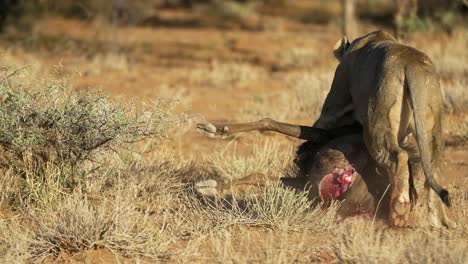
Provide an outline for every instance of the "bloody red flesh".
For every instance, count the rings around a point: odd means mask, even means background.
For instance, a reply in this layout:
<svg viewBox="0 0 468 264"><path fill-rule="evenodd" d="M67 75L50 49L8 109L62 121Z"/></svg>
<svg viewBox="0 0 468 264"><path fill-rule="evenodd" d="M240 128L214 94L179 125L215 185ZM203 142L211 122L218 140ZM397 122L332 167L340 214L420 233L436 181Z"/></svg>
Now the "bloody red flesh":
<svg viewBox="0 0 468 264"><path fill-rule="evenodd" d="M321 199L327 204L328 204L334 200L339 200L343 198L344 194L348 191L352 184L354 169L350 168L346 169L335 168L333 172L324 176L321 182L319 187L320 195Z"/></svg>

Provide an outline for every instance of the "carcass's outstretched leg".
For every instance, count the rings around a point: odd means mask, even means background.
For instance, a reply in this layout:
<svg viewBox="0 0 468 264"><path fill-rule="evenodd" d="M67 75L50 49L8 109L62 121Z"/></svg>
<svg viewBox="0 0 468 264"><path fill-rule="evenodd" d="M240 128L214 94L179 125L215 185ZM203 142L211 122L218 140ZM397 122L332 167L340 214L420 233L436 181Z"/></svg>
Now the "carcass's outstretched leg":
<svg viewBox="0 0 468 264"><path fill-rule="evenodd" d="M265 118L255 122L231 124L221 123L205 123L197 124L197 130L203 134L211 138L228 136L239 132L256 131L273 131L296 138L313 141L319 141L328 140L341 135L357 133L361 131L361 127L356 124L331 130L326 130L313 127L296 125L279 122L269 118Z"/></svg>

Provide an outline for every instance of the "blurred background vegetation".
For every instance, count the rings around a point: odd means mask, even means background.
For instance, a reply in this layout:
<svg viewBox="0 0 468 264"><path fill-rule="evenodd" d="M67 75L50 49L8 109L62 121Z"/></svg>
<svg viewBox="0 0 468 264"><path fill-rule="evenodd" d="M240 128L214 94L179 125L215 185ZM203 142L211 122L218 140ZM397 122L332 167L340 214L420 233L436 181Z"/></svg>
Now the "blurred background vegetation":
<svg viewBox="0 0 468 264"><path fill-rule="evenodd" d="M434 27L439 27L449 32L454 24L466 23L466 15L468 11L468 0L426 0L422 1L412 0L325 0L294 1L280 0L140 0L136 1L118 0L0 0L0 30L4 30L10 26L14 26L24 32L32 27L37 19L47 16L59 16L84 20L101 19L120 26L133 25L177 27L237 27L254 30L259 30L273 26L276 22L271 22L272 17L282 17L304 23L342 23L345 18L350 25L353 20L367 22L392 28L396 31L406 32L427 30ZM169 9L190 11L193 17L167 20L162 12ZM351 17L344 17L342 10L352 6Z"/></svg>

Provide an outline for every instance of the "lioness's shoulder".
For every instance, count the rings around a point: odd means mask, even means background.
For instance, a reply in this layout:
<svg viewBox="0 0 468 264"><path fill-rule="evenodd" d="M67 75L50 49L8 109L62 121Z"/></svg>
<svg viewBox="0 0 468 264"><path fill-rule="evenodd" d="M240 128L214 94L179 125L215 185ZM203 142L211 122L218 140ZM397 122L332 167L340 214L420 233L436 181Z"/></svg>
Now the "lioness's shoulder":
<svg viewBox="0 0 468 264"><path fill-rule="evenodd" d="M378 46L384 45L388 45L392 46L399 43L397 41L391 34L381 30L379 30L367 34L362 37L355 39L350 45L349 50L352 51L363 50L361 49L366 50L370 48L373 49Z"/></svg>
<svg viewBox="0 0 468 264"><path fill-rule="evenodd" d="M397 41L397 39L391 34L387 32L382 30L378 30L370 33L371 35L378 39L387 40Z"/></svg>
<svg viewBox="0 0 468 264"><path fill-rule="evenodd" d="M382 30L378 30L370 33L364 36L363 39L365 39L369 42L375 42L386 41L397 42L396 38L391 35L391 34L387 32Z"/></svg>

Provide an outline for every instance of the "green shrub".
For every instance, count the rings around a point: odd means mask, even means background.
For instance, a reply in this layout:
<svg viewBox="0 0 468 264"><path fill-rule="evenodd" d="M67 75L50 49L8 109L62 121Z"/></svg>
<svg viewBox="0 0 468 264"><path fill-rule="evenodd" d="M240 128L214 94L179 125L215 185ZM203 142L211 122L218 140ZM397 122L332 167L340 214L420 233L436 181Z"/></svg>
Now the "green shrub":
<svg viewBox="0 0 468 264"><path fill-rule="evenodd" d="M408 17L403 20L402 30L406 32L410 32L427 31L431 29L432 27L432 23L430 19L428 18L421 18L417 16L413 17Z"/></svg>
<svg viewBox="0 0 468 264"><path fill-rule="evenodd" d="M91 169L95 167L94 159L98 155L115 149L120 146L150 138L161 138L170 125L177 121L170 113L171 104L159 101L138 111L136 106L117 103L104 94L97 92L74 92L69 82L52 78L22 81L15 75L0 82L0 140L2 151L0 158L0 166L19 176L25 180L23 187L27 189L25 196L27 201L33 201L45 196L43 192L49 193L53 189L56 194L76 187L82 177L86 174L85 161L89 161Z"/></svg>

